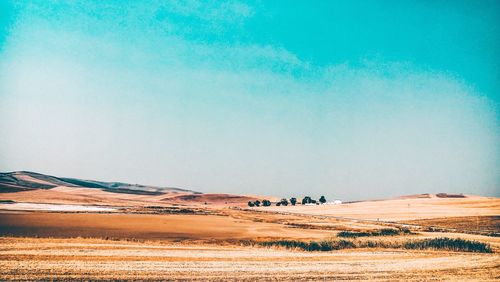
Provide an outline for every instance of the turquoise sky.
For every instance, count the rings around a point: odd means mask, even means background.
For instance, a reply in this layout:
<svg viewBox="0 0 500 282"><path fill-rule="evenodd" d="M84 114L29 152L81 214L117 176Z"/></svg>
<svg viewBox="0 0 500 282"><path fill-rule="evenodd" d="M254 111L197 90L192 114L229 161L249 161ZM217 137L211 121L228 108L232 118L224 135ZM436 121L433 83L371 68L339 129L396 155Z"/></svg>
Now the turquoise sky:
<svg viewBox="0 0 500 282"><path fill-rule="evenodd" d="M500 1L494 1L67 1L0 1L0 171L31 170L55 175L189 188L202 191L300 196L307 194L345 199L373 198L415 193L451 192L499 196L500 187L499 105L500 101Z"/></svg>

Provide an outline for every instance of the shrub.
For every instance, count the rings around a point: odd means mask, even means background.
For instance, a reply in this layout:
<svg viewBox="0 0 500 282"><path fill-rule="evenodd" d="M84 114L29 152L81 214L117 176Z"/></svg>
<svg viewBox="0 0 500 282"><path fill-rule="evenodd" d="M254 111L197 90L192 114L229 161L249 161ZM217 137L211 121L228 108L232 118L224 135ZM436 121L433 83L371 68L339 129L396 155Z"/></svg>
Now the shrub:
<svg viewBox="0 0 500 282"><path fill-rule="evenodd" d="M258 207L260 206L261 202L258 200L257 199L254 203L255 206Z"/></svg>
<svg viewBox="0 0 500 282"><path fill-rule="evenodd" d="M287 206L289 202L288 201L288 200L284 198L280 200L281 205L286 206Z"/></svg>
<svg viewBox="0 0 500 282"><path fill-rule="evenodd" d="M248 204L249 207L254 207L255 205L253 202L249 201Z"/></svg>
<svg viewBox="0 0 500 282"><path fill-rule="evenodd" d="M322 204L326 203L326 198L323 196L321 196L319 200L320 203Z"/></svg>
<svg viewBox="0 0 500 282"><path fill-rule="evenodd" d="M303 241L289 240L278 240L276 241L272 241L260 242L259 245L269 247L276 246L283 247L291 249L298 248L303 250L307 250L308 243L302 242Z"/></svg>
<svg viewBox="0 0 500 282"><path fill-rule="evenodd" d="M307 196L305 196L302 200L301 202L302 204L303 205L311 203L312 201L311 197Z"/></svg>
<svg viewBox="0 0 500 282"><path fill-rule="evenodd" d="M291 197L293 198L290 198L290 201L291 205L295 206L297 202L297 199L295 197Z"/></svg>
<svg viewBox="0 0 500 282"><path fill-rule="evenodd" d="M399 229L402 234L414 234L411 230L405 227L403 227Z"/></svg>
<svg viewBox="0 0 500 282"><path fill-rule="evenodd" d="M398 235L402 233L400 230L394 229L385 228L380 230L379 230L378 234L381 236L391 236Z"/></svg>
<svg viewBox="0 0 500 282"><path fill-rule="evenodd" d="M349 248L353 248L356 246L353 242L346 240L326 240L317 242L315 241L306 242L294 240L279 240L275 241L260 242L259 245L268 247L275 246L282 247L290 249L300 249L306 251L328 251L344 249Z"/></svg>
<svg viewBox="0 0 500 282"><path fill-rule="evenodd" d="M271 247L274 246L282 247L290 249L298 249L306 251L328 251L355 248L393 248L416 249L430 249L456 251L469 252L492 253L493 251L489 244L461 239L441 238L434 238L430 239L426 239L401 242L391 242L379 240L377 241L354 241L341 239L339 240L326 240L317 242L315 241L306 242L295 240L282 240L270 241L255 243L261 246Z"/></svg>
<svg viewBox="0 0 500 282"><path fill-rule="evenodd" d="M365 237L374 236L391 236L403 234L412 234L410 230L406 229L397 229L386 228L382 229L373 231L359 231L361 232L353 231L342 231L337 234L338 237L349 238Z"/></svg>
<svg viewBox="0 0 500 282"><path fill-rule="evenodd" d="M404 248L409 249L436 249L441 250L441 249L453 251L478 252L483 253L492 253L493 251L490 245L485 243L480 242L461 239L459 238L455 239L443 237L441 238L435 238L419 240L405 242L403 245Z"/></svg>
<svg viewBox="0 0 500 282"><path fill-rule="evenodd" d="M321 249L322 251L339 250L343 249L354 248L356 247L354 243L352 241L344 240L330 240L328 241L321 241L320 244L322 248Z"/></svg>
<svg viewBox="0 0 500 282"><path fill-rule="evenodd" d="M365 237L370 236L370 233L368 232L363 232L345 231L341 231L336 235L339 237L346 238L350 238Z"/></svg>
<svg viewBox="0 0 500 282"><path fill-rule="evenodd" d="M265 199L262 201L262 205L265 206L270 206L271 204L271 202L269 200Z"/></svg>

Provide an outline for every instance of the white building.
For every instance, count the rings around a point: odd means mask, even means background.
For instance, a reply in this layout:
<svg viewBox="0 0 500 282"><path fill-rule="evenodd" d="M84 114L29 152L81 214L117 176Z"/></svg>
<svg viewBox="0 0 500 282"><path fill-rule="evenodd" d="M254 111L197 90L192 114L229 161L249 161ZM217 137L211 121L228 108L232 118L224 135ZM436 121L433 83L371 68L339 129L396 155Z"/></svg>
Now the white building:
<svg viewBox="0 0 500 282"><path fill-rule="evenodd" d="M328 202L324 204L326 205L338 205L342 204L342 201L340 200L335 200L332 202Z"/></svg>

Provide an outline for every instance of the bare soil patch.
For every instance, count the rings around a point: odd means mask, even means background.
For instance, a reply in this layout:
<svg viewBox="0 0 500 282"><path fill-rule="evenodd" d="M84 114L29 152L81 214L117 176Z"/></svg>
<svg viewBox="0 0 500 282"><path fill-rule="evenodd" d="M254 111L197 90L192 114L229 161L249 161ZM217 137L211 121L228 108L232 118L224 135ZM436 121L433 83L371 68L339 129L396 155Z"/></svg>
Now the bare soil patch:
<svg viewBox="0 0 500 282"><path fill-rule="evenodd" d="M318 230L306 230L291 228L275 223L255 222L248 220L231 218L227 216L207 215L181 215L171 214L167 215L145 214L113 214L26 212L24 213L0 213L0 236L30 236L53 237L97 237L132 238L162 240L211 240L267 238L322 238L335 235L334 233Z"/></svg>

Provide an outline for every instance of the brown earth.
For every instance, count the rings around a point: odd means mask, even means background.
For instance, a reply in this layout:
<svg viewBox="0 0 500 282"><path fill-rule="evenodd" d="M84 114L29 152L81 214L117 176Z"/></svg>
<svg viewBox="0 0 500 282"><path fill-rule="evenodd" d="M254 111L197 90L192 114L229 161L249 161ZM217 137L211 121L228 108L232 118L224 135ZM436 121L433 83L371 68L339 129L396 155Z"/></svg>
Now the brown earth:
<svg viewBox="0 0 500 282"><path fill-rule="evenodd" d="M22 213L0 213L0 236L27 236L56 237L90 237L103 238L108 237L125 239L129 238L155 240L222 240L268 238L281 238L312 239L325 238L334 234L320 230L303 230L295 228L289 228L284 225L276 223L255 222L247 219L236 219L228 216L206 215L154 215L150 214L74 213L20 212Z"/></svg>

